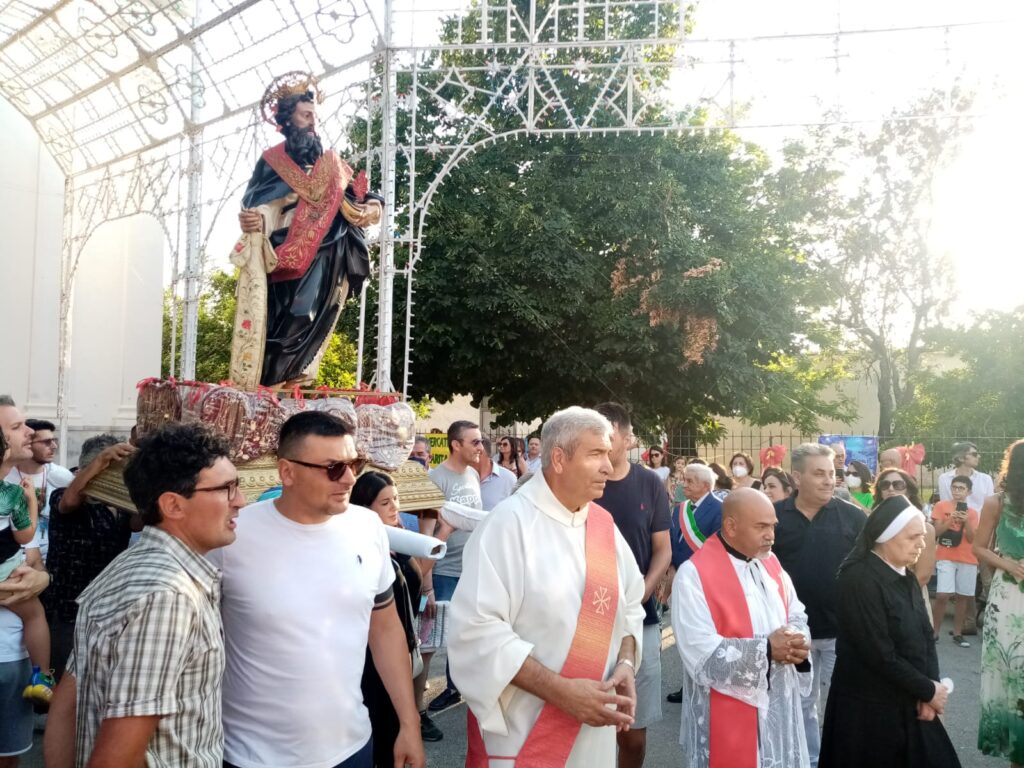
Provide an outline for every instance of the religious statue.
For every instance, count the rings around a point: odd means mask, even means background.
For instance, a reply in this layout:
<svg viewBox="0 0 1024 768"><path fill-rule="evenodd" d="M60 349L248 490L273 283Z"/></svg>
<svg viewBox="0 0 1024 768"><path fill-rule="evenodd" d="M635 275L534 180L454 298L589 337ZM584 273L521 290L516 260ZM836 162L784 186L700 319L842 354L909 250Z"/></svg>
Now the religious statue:
<svg viewBox="0 0 1024 768"><path fill-rule="evenodd" d="M231 362L231 381L239 388L254 391L257 385L311 385L346 298L359 293L370 269L364 229L381 221L383 198L367 191L365 173L356 174L334 149L324 150L316 129L316 106L323 100L314 77L294 72L279 77L268 87L261 102L264 118L284 134L284 141L265 151L256 165L243 198L239 220L243 234L230 257L240 271Z"/></svg>

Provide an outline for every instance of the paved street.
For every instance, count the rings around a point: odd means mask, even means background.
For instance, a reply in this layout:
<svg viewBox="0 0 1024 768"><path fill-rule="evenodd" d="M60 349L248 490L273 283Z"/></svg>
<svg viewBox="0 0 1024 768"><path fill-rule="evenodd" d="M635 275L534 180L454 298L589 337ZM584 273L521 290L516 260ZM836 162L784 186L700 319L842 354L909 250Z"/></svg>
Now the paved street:
<svg viewBox="0 0 1024 768"><path fill-rule="evenodd" d="M942 673L955 681L956 689L949 706L945 721L964 768L1006 768L1006 761L981 756L975 748L979 706L978 692L979 680L980 638L972 636L970 650L954 646L945 628L938 646ZM464 703L434 717L446 736L441 742L426 745L430 765L445 768L460 768L464 765L465 747L465 707ZM680 754L677 743L680 719L680 706L669 704L663 700L664 720L649 729L647 766L658 768L680 765ZM679 685L681 663L669 628L665 633L663 659L663 696ZM432 677L428 694L429 700L444 688L444 656L438 653L431 667ZM36 748L21 762L25 768L43 768L38 737Z"/></svg>

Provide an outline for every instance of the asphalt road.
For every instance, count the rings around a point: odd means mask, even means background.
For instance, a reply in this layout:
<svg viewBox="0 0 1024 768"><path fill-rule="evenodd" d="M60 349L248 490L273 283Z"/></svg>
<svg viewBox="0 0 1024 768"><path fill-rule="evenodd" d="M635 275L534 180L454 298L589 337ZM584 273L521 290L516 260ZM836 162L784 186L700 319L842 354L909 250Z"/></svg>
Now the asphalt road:
<svg viewBox="0 0 1024 768"><path fill-rule="evenodd" d="M945 719L946 725L964 768L1007 768L1007 761L982 756L976 748L979 700L980 637L969 637L972 648L966 649L954 646L948 632L948 619L938 645L941 673L955 681L955 693L951 696ZM677 743L680 723L680 706L664 702L664 695L678 687L681 673L681 661L675 649L671 629L666 629L663 639L663 719L649 729L646 765L655 768L678 766L682 757ZM463 703L433 717L445 735L442 741L427 745L428 764L445 768L461 768L464 764L466 707ZM440 653L433 659L428 699L434 698L444 687L444 656ZM36 747L21 760L22 768L43 768L38 733Z"/></svg>

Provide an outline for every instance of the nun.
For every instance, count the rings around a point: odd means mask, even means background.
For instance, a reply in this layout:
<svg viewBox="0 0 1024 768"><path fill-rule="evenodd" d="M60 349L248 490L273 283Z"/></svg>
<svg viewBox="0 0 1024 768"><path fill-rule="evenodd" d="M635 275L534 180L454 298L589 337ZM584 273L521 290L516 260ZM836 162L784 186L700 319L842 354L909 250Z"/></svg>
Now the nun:
<svg viewBox="0 0 1024 768"><path fill-rule="evenodd" d="M950 692L940 680L933 632L917 580L908 567L915 563L925 547L925 517L904 495L885 499L869 517L851 553L840 566L838 579L839 601L838 607L837 658L825 712L819 768L917 768L960 767L960 762L940 719Z"/></svg>

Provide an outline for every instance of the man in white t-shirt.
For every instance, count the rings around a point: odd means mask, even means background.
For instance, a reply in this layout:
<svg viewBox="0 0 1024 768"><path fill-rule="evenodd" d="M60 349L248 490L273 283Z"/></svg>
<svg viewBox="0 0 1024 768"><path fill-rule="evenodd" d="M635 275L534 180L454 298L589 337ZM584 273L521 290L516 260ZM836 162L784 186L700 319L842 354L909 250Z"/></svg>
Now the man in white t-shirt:
<svg viewBox="0 0 1024 768"><path fill-rule="evenodd" d="M25 424L35 432L29 443L33 456L17 463L4 478L8 483L19 484L25 476L31 479L36 489L38 497L39 520L37 525L35 542L38 546L44 562L48 552L48 535L50 515L49 502L50 496L55 489L68 487L74 476L67 468L54 463L59 442L55 436L55 425L50 421L39 419L26 419Z"/></svg>
<svg viewBox="0 0 1024 768"><path fill-rule="evenodd" d="M976 445L969 442L958 442L952 446L952 462L955 468L940 475L938 482L938 492L941 501L953 501L951 486L954 477L965 476L971 479L972 486L966 501L971 509L981 510L987 497L995 493L992 477L977 470L980 459L980 455Z"/></svg>
<svg viewBox="0 0 1024 768"><path fill-rule="evenodd" d="M281 497L244 507L238 519L236 542L210 554L210 560L223 571L222 615L225 635L226 667L223 684L224 763L227 768L367 768L372 764L371 725L360 687L367 644L400 720L400 730L394 749L396 765L425 766L419 718L413 699L410 653L392 596L393 570L386 531L375 512L348 503L350 492L363 463L357 456L351 429L340 419L324 412L308 411L293 415L282 428L278 449L278 468L283 486Z"/></svg>

